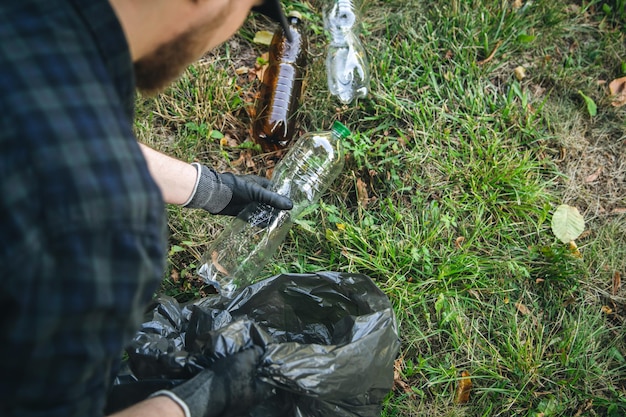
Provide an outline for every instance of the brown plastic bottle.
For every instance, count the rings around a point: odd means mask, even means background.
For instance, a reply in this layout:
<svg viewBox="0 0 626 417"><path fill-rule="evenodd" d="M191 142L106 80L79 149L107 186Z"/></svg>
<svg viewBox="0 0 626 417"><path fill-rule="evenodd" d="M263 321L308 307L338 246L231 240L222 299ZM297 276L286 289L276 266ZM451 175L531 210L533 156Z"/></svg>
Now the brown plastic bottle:
<svg viewBox="0 0 626 417"><path fill-rule="evenodd" d="M253 138L265 152L272 152L287 148L293 136L296 128L296 113L300 105L300 99L302 94L308 42L302 31L301 25L302 19L300 13L293 11L288 16L289 26L292 37L291 43L286 37L281 27L276 30L271 41L269 53L269 64L264 74L260 90L260 95L256 103L256 115L253 123L252 134Z"/></svg>

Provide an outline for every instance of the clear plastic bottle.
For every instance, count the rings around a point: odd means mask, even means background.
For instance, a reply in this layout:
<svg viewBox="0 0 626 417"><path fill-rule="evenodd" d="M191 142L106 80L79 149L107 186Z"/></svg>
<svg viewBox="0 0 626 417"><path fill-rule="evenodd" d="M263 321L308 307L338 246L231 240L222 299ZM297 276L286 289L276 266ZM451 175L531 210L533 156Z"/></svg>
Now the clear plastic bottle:
<svg viewBox="0 0 626 417"><path fill-rule="evenodd" d="M274 33L269 50L269 65L264 74L259 97L256 103L256 114L252 130L252 136L265 152L270 152L284 149L290 144L296 128L297 111L299 107L303 88L303 81L307 59L308 40L304 33L302 26L302 15L293 10L288 17L291 41L287 39L283 29L279 27Z"/></svg>
<svg viewBox="0 0 626 417"><path fill-rule="evenodd" d="M348 128L336 121L330 131L303 134L294 144L274 168L270 190L291 198L294 205L291 210L277 210L265 205L248 208L232 221L212 243L202 260L198 273L205 281L216 286L222 295L230 298L239 290L261 278L260 274L263 268L271 258L285 238L295 219L300 215L305 208L316 202L340 173L344 164L344 155L342 140L350 134Z"/></svg>
<svg viewBox="0 0 626 417"><path fill-rule="evenodd" d="M365 98L369 88L369 69L366 51L359 38L360 28L360 16L356 4L357 0L333 0L332 6L324 11L324 25L330 36L326 60L326 66L328 86L331 94L338 97L343 104L348 104L357 98Z"/></svg>

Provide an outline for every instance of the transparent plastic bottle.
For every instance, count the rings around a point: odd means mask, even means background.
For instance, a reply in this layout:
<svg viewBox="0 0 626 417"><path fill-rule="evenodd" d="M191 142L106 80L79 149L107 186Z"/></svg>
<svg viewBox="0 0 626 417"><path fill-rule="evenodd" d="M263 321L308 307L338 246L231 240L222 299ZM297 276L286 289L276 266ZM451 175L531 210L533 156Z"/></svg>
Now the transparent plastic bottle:
<svg viewBox="0 0 626 417"><path fill-rule="evenodd" d="M332 6L324 11L324 25L330 36L326 60L326 66L328 86L331 94L338 97L343 104L348 104L357 98L365 98L368 92L370 80L368 62L366 51L359 38L360 28L360 17L356 3L359 0L333 0Z"/></svg>
<svg viewBox="0 0 626 417"><path fill-rule="evenodd" d="M296 127L296 116L300 103L303 87L303 81L307 58L308 41L302 29L302 16L297 11L291 11L288 18L292 41L287 39L283 29L279 27L274 33L269 50L269 64L264 74L260 89L259 97L256 103L256 113L252 129L252 137L266 153L286 148L292 140Z"/></svg>
<svg viewBox="0 0 626 417"><path fill-rule="evenodd" d="M300 215L305 208L316 202L340 173L344 164L344 155L342 140L350 134L348 128L336 121L330 131L303 134L276 165L271 180L271 190L291 198L294 205L291 210L278 210L266 205L260 205L246 209L223 230L212 243L203 258L198 273L206 282L215 285L223 296L231 298L239 290L261 278L260 274L263 268L271 258L285 238L295 219Z"/></svg>

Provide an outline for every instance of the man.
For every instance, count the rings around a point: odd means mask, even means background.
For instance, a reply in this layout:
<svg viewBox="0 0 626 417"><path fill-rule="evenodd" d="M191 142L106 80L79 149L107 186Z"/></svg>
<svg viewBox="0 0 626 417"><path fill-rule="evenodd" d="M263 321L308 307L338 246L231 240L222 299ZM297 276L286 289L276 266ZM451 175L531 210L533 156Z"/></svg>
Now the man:
<svg viewBox="0 0 626 417"><path fill-rule="evenodd" d="M178 76L187 65L234 34L259 0L2 0L0 8L0 252L0 416L101 416L111 379L117 372L122 351L140 324L143 311L162 278L166 249L164 202L205 209L214 214L235 215L248 204L263 202L280 209L291 209L291 200L265 190L267 182L260 178L217 173L200 164L190 165L138 144L132 134L134 89L156 92ZM230 378L207 371L171 391L163 391L119 414L125 416L204 417L230 414L235 400L241 412L270 390L253 379L253 370L260 353L251 349L215 364ZM222 390L224 400L217 404L202 402L206 390ZM277 0L262 6L265 12L284 22Z"/></svg>

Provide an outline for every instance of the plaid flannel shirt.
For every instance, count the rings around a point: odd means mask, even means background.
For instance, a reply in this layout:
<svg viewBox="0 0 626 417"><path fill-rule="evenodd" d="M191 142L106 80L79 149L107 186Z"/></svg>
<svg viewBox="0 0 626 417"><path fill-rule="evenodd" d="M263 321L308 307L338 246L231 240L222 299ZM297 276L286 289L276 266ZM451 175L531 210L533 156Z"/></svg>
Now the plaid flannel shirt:
<svg viewBox="0 0 626 417"><path fill-rule="evenodd" d="M117 369L123 348L136 332L145 309L162 278L166 249L166 223L163 199L149 172L133 132L134 74L129 50L121 26L107 0L3 0L0 4L0 275L0 416L90 417L102 415L107 390Z"/></svg>

